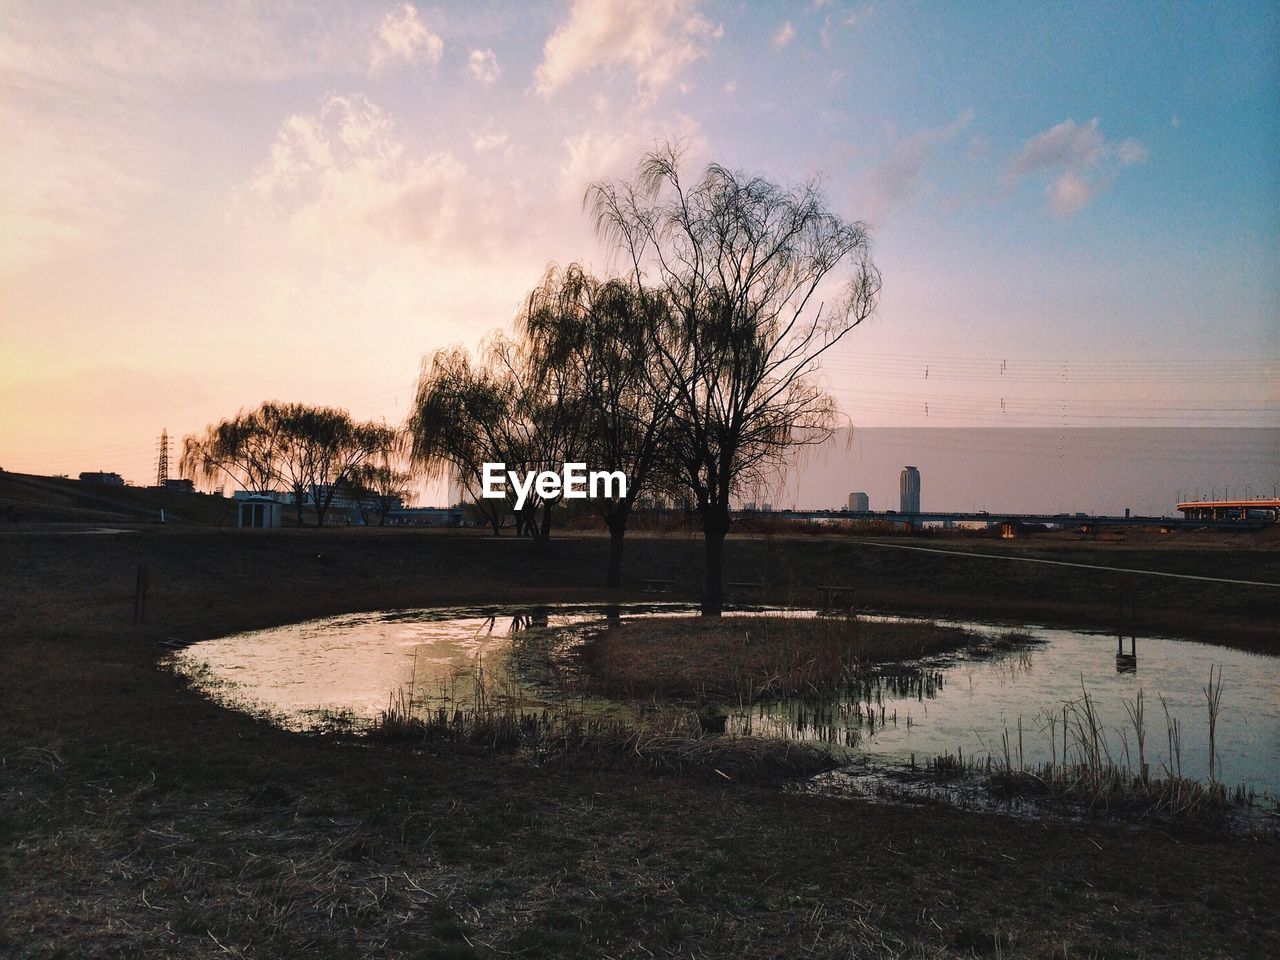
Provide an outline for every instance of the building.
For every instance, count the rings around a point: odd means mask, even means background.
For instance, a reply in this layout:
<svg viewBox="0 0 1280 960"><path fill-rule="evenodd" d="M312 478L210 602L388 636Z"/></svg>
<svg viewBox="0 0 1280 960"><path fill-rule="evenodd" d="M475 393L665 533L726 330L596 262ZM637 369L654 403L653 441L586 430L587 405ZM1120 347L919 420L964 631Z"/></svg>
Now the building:
<svg viewBox="0 0 1280 960"><path fill-rule="evenodd" d="M920 512L921 476L916 466L906 465L900 475L900 513L913 514Z"/></svg>
<svg viewBox="0 0 1280 960"><path fill-rule="evenodd" d="M391 526L460 527L470 525L465 510L461 507L442 508L432 507L422 508L399 508L388 511L385 520L386 525Z"/></svg>
<svg viewBox="0 0 1280 960"><path fill-rule="evenodd" d="M163 489L170 492L195 493L193 480L185 478L166 478L163 483Z"/></svg>
<svg viewBox="0 0 1280 960"><path fill-rule="evenodd" d="M851 512L869 512L869 498L867 493L863 492L851 492L848 498L848 510Z"/></svg>
<svg viewBox="0 0 1280 960"><path fill-rule="evenodd" d="M1232 521L1268 520L1280 522L1280 499L1272 498L1197 501L1181 502L1176 508L1184 514L1184 518L1189 520Z"/></svg>
<svg viewBox="0 0 1280 960"><path fill-rule="evenodd" d="M269 494L260 494L237 492L235 499L237 508L237 523L238 527L261 528L277 528L282 526L283 506L276 497Z"/></svg>
<svg viewBox="0 0 1280 960"><path fill-rule="evenodd" d="M98 472L81 472L79 475L79 481L110 486L125 486L123 478L118 473L97 471Z"/></svg>

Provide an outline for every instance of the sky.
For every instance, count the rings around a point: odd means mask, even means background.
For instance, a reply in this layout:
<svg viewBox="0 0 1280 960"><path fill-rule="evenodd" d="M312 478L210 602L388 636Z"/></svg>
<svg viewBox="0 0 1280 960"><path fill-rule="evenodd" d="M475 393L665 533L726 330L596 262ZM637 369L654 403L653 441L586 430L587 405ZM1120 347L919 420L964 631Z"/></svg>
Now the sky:
<svg viewBox="0 0 1280 960"><path fill-rule="evenodd" d="M138 484L152 481L160 430L176 438L267 399L343 405L358 417L404 419L423 354L506 326L550 262L580 261L603 273L615 264L582 210L585 187L603 177L625 177L659 140L683 143L690 173L711 160L786 184L820 177L832 211L868 223L884 285L879 308L826 362L822 375L854 427L1280 426L1280 8L1273 4L1067 4L701 3L694 0L559 0L545 4L0 2L0 361L0 468L45 474L114 469Z"/></svg>

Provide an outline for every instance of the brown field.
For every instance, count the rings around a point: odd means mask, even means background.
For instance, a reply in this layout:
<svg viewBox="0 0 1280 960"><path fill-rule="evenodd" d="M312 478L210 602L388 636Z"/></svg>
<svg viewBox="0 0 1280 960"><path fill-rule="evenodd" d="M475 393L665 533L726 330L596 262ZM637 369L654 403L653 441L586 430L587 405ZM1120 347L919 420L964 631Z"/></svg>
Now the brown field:
<svg viewBox="0 0 1280 960"><path fill-rule="evenodd" d="M197 697L156 666L164 638L190 640L337 612L460 603L602 599L603 538L556 539L543 553L530 543L457 534L361 530L262 532L151 526L116 535L75 535L17 524L0 537L0 955L17 957L933 956L1136 957L1275 956L1280 950L1280 845L1275 841L1106 825L1035 822L933 806L905 807L805 796L771 787L550 766L450 747L361 746L287 733ZM849 583L867 605L894 612L1108 626L1113 615L1114 574L876 549L845 538L730 538L728 579L767 581L771 600L812 602L817 585ZM1146 628L1275 650L1280 591L1153 578L1139 583L1139 618ZM1280 562L1273 539L1242 537L1215 543L956 542L955 548L1280 582ZM637 599L641 577L673 578L679 596L697 595L699 544L688 538L651 538L629 544L627 599ZM137 564L148 564L151 586L146 624L131 623Z"/></svg>

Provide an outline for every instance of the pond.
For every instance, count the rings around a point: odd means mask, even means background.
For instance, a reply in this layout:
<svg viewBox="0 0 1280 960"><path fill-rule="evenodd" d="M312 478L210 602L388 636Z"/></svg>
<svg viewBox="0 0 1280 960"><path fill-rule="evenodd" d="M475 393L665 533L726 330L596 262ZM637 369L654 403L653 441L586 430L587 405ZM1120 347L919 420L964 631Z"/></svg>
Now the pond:
<svg viewBox="0 0 1280 960"><path fill-rule="evenodd" d="M1062 756L1065 705L1074 732L1082 717L1085 692L1105 751L1120 765L1137 768L1138 746L1132 711L1141 695L1145 718L1145 757L1154 775L1169 769L1197 779L1208 779L1209 719L1205 690L1211 673L1223 683L1214 739L1217 781L1273 795L1280 793L1280 658L1193 642L1151 637L1125 638L1120 657L1116 636L1028 626L1035 642L1014 649L925 660L909 669L872 673L855 695L728 706L728 731L822 742L851 757L901 764L953 753L973 760L1031 766ZM571 698L575 709L626 712L626 706L572 694L574 628L592 628L618 618L688 615L694 609L684 603L435 609L348 615L230 636L191 645L171 656L172 667L213 698L237 708L266 712L282 725L298 730L318 727L337 714L358 720L375 718L396 692L412 687L419 702L466 702L475 695L475 676L481 671L490 687L530 708L554 706ZM814 616L814 612L754 609L734 615ZM988 624L954 623L977 632L992 632Z"/></svg>

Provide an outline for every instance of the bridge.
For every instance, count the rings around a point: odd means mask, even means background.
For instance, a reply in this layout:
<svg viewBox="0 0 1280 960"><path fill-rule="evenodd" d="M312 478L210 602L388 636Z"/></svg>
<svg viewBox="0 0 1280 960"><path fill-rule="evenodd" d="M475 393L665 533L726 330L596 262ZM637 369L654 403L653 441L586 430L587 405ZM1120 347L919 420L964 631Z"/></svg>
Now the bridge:
<svg viewBox="0 0 1280 960"><path fill-rule="evenodd" d="M1240 501L1248 505L1242 514L1238 507L1233 515L1228 513L1220 505L1218 513L1193 511L1183 518L1172 517L1087 515L1077 514L1038 514L980 511L934 511L924 512L825 510L774 510L767 512L752 510L735 511L735 518L767 517L811 521L875 521L914 526L933 523L980 523L1005 526L1008 532L1017 527L1035 525L1062 528L1091 529L1101 527L1159 527L1165 529L1212 529L1255 530L1277 521L1280 500ZM1211 503L1178 504L1180 510L1186 507L1212 507Z"/></svg>
<svg viewBox="0 0 1280 960"><path fill-rule="evenodd" d="M1275 522L1280 521L1280 499L1272 498L1253 498L1249 499L1196 501L1179 503L1177 507L1188 519L1217 521L1222 520L1237 523L1250 520L1257 516Z"/></svg>

